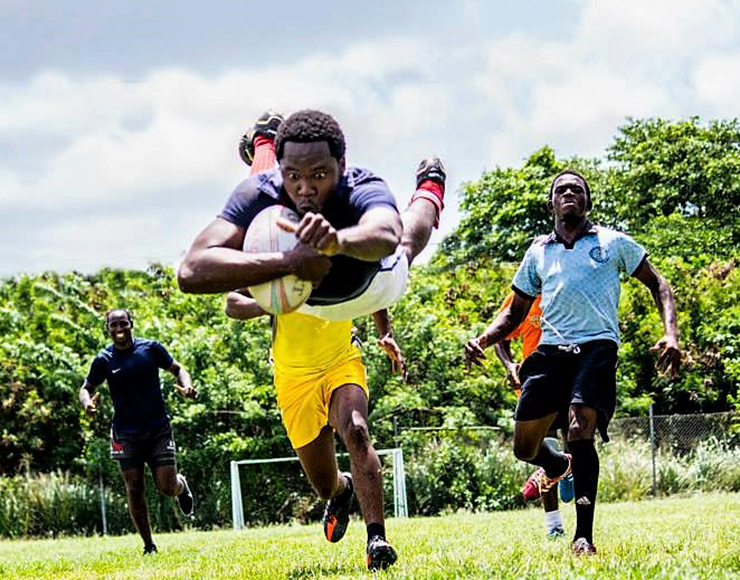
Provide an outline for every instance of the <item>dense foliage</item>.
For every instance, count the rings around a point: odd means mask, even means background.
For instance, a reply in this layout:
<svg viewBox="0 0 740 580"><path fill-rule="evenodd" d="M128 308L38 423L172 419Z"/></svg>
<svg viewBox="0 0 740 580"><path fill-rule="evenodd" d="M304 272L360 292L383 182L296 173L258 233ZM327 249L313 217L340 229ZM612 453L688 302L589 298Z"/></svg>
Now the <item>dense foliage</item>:
<svg viewBox="0 0 740 580"><path fill-rule="evenodd" d="M686 360L682 375L676 381L657 375L649 348L663 332L650 293L635 280L625 281L620 309L623 337L619 373L619 414L643 414L651 402L659 413L729 410L740 403L740 130L737 120L702 125L697 118L677 123L654 119L631 121L621 129L604 159L559 159L548 146L536 152L519 168L499 168L462 187L462 221L428 266L415 269L407 295L393 310L395 332L409 362L409 381L390 375L390 365L373 341L370 320L357 320L358 334L364 339L371 391L372 429L379 448L402 442L404 428L488 425L508 432L515 399L494 356L482 372L465 373L461 345L491 321L507 291L516 266L533 236L549 231L553 224L546 207L548 182L562 167L576 167L589 177L593 192L595 222L627 230L648 248L653 262L674 287ZM182 464L200 500L195 524L206 527L230 521L229 460L240 458L292 455L274 400L268 356L270 333L268 319L239 324L224 317L221 296L186 296L178 290L171 269L154 264L145 272L104 269L92 275L51 273L7 279L0 286L0 473L71 471L96 485L101 473L107 485L121 489L116 466L107 457L107 432L111 416L110 399L103 396L100 415L92 421L83 416L76 397L94 354L106 344L102 314L111 307L126 307L135 313L135 335L160 340L191 373L201 396L195 403L175 397L170 376L162 375ZM492 493L471 488L469 507L487 509L512 505L505 497L493 506ZM300 483L280 477L269 485L284 486L274 496L288 497ZM178 525L171 514L158 519L164 528ZM423 466L411 456L406 458L411 474ZM488 471L499 469L493 456Z"/></svg>

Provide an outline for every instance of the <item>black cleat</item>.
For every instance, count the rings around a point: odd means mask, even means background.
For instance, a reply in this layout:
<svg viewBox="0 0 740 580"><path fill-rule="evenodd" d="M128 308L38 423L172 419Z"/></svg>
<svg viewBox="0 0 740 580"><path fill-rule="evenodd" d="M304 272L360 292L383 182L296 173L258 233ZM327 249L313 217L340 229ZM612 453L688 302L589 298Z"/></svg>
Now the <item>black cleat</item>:
<svg viewBox="0 0 740 580"><path fill-rule="evenodd" d="M178 474L179 478L183 484L184 488L182 492L176 497L181 511L185 516L192 516L194 509L194 498L184 475Z"/></svg>
<svg viewBox="0 0 740 580"><path fill-rule="evenodd" d="M354 495L353 488L353 482L351 474L346 472L341 475L343 475L347 486L343 492L338 496L328 500L322 520L325 537L331 543L337 542L343 538L347 529L349 521L349 515L352 499Z"/></svg>
<svg viewBox="0 0 740 580"><path fill-rule="evenodd" d="M283 116L277 113L271 111L267 111L261 116L242 138L238 148L241 159L249 166L251 166L254 158L254 138L259 135L274 140L278 129L280 125L284 120Z"/></svg>
<svg viewBox="0 0 740 580"><path fill-rule="evenodd" d="M446 178L446 172L443 163L437 156L427 158L421 161L416 172L416 182L417 190L424 181L430 180L444 187Z"/></svg>
<svg viewBox="0 0 740 580"><path fill-rule="evenodd" d="M158 552L156 545L154 543L150 543L152 544L145 545L143 550L143 554L144 556L148 555L155 554Z"/></svg>
<svg viewBox="0 0 740 580"><path fill-rule="evenodd" d="M397 554L391 545L385 539L380 536L374 536L368 541L367 548L367 567L369 571L385 570L396 562L397 558Z"/></svg>

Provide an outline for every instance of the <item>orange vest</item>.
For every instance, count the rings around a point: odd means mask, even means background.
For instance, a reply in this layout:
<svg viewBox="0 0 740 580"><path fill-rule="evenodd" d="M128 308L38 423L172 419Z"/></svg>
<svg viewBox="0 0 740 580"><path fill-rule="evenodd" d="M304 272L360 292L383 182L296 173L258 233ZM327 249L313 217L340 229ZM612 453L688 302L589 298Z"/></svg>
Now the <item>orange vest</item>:
<svg viewBox="0 0 740 580"><path fill-rule="evenodd" d="M511 333L506 338L506 340L512 340L521 337L523 342L522 349L524 359L536 349L540 341L541 333L540 319L542 312L540 306L541 296L537 296L531 307L527 316L523 322ZM507 297L501 306L501 310L505 309L513 301L514 293L512 292Z"/></svg>

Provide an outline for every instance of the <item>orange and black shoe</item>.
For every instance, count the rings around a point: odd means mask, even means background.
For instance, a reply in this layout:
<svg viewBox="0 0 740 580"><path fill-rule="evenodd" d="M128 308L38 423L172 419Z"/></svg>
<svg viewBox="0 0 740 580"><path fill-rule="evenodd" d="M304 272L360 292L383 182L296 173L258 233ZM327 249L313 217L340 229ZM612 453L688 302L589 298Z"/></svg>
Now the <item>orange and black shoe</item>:
<svg viewBox="0 0 740 580"><path fill-rule="evenodd" d="M269 139L274 140L278 129L284 118L281 114L270 111L266 111L254 124L241 139L238 150L241 158L247 166L251 166L254 160L255 150L254 141L257 136L263 136Z"/></svg>
<svg viewBox="0 0 740 580"><path fill-rule="evenodd" d="M374 536L367 542L367 567L369 571L385 570L396 562L397 558L396 552L386 539L380 536Z"/></svg>
<svg viewBox="0 0 740 580"><path fill-rule="evenodd" d="M332 543L340 541L344 536L348 526L350 509L352 501L354 495L352 474L345 472L341 474L345 477L346 487L344 491L339 495L329 500L326 506L322 521L326 539Z"/></svg>

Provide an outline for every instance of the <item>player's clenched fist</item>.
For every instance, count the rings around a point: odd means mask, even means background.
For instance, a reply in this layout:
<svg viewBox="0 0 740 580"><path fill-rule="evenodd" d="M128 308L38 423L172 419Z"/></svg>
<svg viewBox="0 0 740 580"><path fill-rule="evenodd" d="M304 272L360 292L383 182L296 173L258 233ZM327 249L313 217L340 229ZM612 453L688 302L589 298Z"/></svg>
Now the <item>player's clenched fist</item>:
<svg viewBox="0 0 740 580"><path fill-rule="evenodd" d="M279 222L279 226L288 231L293 231L300 241L314 248L326 256L332 256L338 254L340 249L340 244L337 230L331 224L323 215L311 212L307 212L301 219L297 226L286 223L284 219Z"/></svg>

